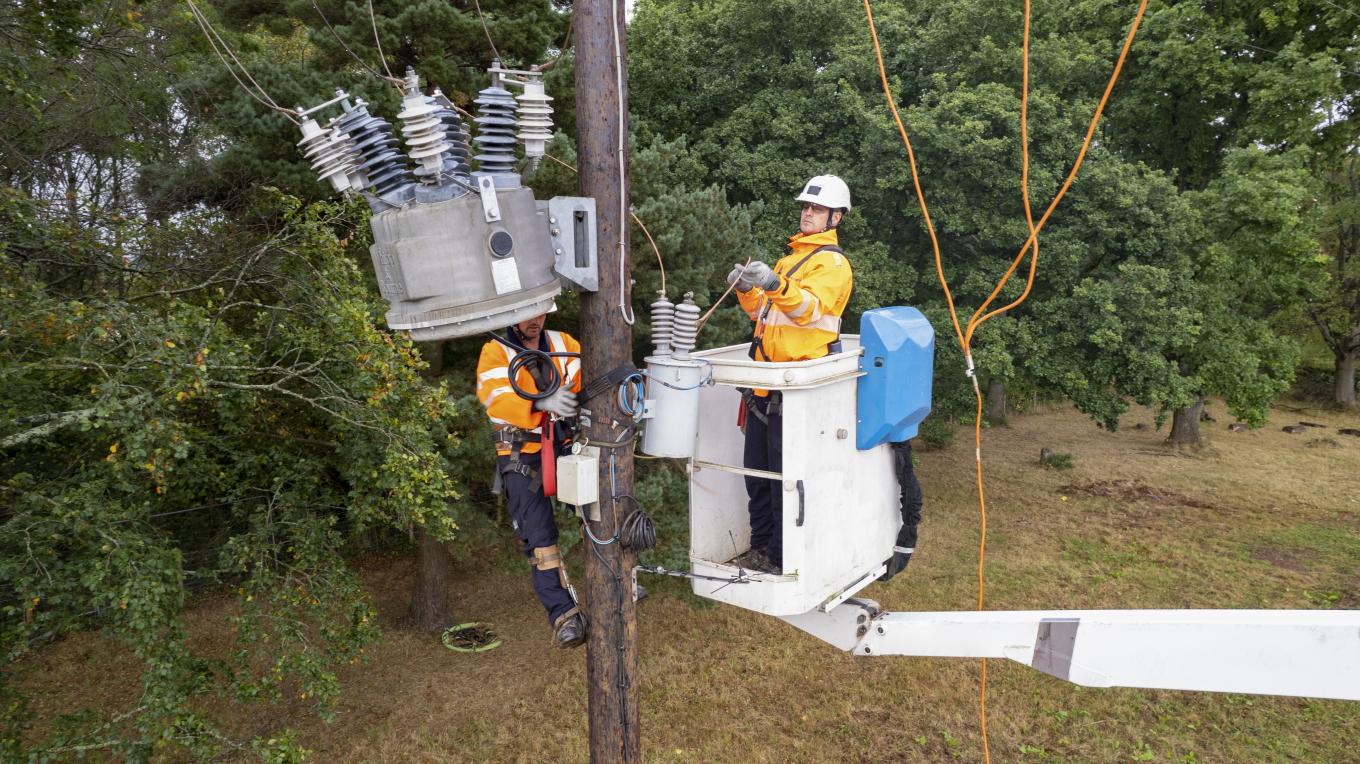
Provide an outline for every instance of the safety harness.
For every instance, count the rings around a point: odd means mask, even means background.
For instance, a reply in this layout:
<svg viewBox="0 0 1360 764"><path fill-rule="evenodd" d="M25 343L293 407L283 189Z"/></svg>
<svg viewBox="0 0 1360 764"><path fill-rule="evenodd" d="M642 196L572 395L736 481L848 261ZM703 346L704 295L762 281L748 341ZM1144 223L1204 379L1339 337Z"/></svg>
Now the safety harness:
<svg viewBox="0 0 1360 764"><path fill-rule="evenodd" d="M507 461L496 473L492 492L500 493L503 483L503 475L507 473L519 474L530 481L530 490L536 492L543 486L543 476L541 470L533 469L521 460L523 444L530 442L542 442L543 436L538 433L511 425L505 425L494 429L495 447L497 451L510 450L510 455ZM536 359L524 364L540 391L546 388L550 380L549 370L543 368L544 360ZM510 327L510 338L519 345L509 345L516 353L526 349L520 342L521 338L516 327ZM550 439L553 432L549 429L543 431ZM541 338L539 342L544 342L547 338Z"/></svg>

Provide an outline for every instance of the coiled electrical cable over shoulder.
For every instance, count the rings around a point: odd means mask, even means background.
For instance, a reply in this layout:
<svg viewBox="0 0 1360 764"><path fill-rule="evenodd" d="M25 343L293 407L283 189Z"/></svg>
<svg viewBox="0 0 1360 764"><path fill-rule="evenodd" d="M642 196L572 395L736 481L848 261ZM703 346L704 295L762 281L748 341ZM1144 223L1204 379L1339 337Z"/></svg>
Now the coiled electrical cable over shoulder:
<svg viewBox="0 0 1360 764"><path fill-rule="evenodd" d="M539 400L549 397L561 387L563 381L561 373L551 359L559 357L568 358L580 358L580 353L567 351L555 352L529 348L510 337L502 336L494 332L487 332L493 339L517 351L509 362L507 370L508 381L512 389L518 396L530 400ZM535 392L525 390L517 384L518 372L531 362L538 362L546 371L547 379L542 390Z"/></svg>

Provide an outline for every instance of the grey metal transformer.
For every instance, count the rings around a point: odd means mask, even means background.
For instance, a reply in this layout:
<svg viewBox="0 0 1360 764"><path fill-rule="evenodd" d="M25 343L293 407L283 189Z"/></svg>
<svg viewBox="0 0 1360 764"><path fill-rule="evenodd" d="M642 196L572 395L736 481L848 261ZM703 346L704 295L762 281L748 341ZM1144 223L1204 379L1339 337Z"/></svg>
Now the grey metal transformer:
<svg viewBox="0 0 1360 764"><path fill-rule="evenodd" d="M390 123L369 113L362 99L353 104L342 90L334 99L299 113L304 117L300 147L320 176L339 191L361 193L373 211L370 222L375 240L370 250L381 293L391 306L385 318L391 329L409 331L413 340L424 341L464 337L512 325L551 310L565 280L576 289L595 289L597 282L595 255L595 209L593 199L562 197L538 202L515 170L515 145L523 143L529 165L536 164L551 136L546 97L534 73L506 71L497 65L491 69L493 84L478 95L477 136L472 138L453 104L437 90L423 95L415 72L408 70L403 91L401 136L407 151L401 152ZM344 111L323 129L311 115L338 103ZM520 105L504 86L510 83L526 89ZM478 143L477 170L471 169L469 141Z"/></svg>

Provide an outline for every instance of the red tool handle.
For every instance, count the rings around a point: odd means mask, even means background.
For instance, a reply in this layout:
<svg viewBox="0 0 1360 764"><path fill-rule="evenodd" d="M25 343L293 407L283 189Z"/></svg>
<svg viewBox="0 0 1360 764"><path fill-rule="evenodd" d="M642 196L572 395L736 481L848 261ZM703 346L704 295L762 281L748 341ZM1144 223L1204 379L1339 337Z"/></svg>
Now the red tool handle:
<svg viewBox="0 0 1360 764"><path fill-rule="evenodd" d="M540 471L542 480L544 495L550 497L556 495L556 471L554 443L553 423L550 418L546 418L541 435L541 460Z"/></svg>

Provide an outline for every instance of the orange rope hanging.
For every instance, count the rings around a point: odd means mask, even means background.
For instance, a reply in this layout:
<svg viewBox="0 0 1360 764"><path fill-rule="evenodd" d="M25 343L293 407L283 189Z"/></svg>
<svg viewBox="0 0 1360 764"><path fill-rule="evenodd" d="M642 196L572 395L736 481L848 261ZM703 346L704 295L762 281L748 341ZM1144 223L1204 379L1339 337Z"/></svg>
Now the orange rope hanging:
<svg viewBox="0 0 1360 764"><path fill-rule="evenodd" d="M1064 182L1038 222L1034 221L1029 198L1028 106L1030 25L1031 11L1030 0L1025 0L1023 35L1022 90L1021 103L1022 195L1029 235L1016 258L991 293L969 320L966 332L960 329L953 297L944 273L938 238L923 195L913 149L890 88L869 0L863 2L885 96L907 153L914 186L931 241L938 277L945 296L952 322L967 364L967 373L973 385L976 399L975 430L975 456L980 515L977 610L984 608L984 579L987 520L981 454L981 426L983 400L975 374L971 353L972 340L977 329L988 320L1017 306L1027 299L1033 287L1039 250L1038 235L1070 187L1083 162L1113 87L1119 76L1145 12L1147 0L1141 1L1112 73L1088 127L1076 160ZM999 294L1027 254L1031 255L1025 289L1016 300L989 313L987 309ZM982 660L979 708L984 757L990 763L986 716L987 660Z"/></svg>

